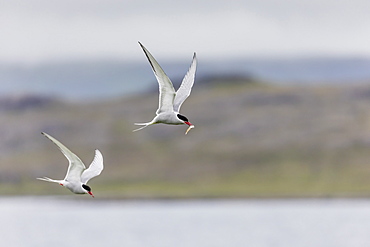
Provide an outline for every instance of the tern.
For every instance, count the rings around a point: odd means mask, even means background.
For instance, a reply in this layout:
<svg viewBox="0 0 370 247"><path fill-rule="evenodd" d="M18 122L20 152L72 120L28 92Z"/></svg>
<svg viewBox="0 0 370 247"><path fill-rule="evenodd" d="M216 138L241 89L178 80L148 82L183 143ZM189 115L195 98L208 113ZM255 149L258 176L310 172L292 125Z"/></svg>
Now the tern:
<svg viewBox="0 0 370 247"><path fill-rule="evenodd" d="M94 197L93 193L91 192L91 188L86 183L91 179L97 176L102 172L103 168L103 157L101 153L97 148L95 151L95 156L91 164L87 170L84 164L79 157L72 152L56 139L46 133L42 132L42 134L56 144L64 155L69 161L69 165L66 176L63 180L56 180L48 178L49 177L37 178L37 179L49 182L53 182L65 187L75 194L89 194Z"/></svg>
<svg viewBox="0 0 370 247"><path fill-rule="evenodd" d="M182 81L181 85L176 92L174 88L172 82L155 59L147 49L139 42L139 43L145 54L151 66L159 85L159 106L156 112L156 115L152 121L145 123L135 123L135 125L142 125L144 126L133 131L137 131L146 128L147 126L160 123L174 125L180 125L185 124L190 125L185 134L187 134L190 129L194 128L194 125L189 122L188 118L183 115L179 113L181 106L186 99L187 99L191 92L192 87L194 83L197 62L196 57L196 52L193 56L192 62L188 71Z"/></svg>

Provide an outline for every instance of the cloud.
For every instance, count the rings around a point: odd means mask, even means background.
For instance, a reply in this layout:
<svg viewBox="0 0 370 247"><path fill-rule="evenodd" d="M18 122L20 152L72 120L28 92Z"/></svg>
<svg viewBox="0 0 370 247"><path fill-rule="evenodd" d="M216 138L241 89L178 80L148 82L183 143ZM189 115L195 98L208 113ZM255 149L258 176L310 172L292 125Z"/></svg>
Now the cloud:
<svg viewBox="0 0 370 247"><path fill-rule="evenodd" d="M0 29L3 33L0 45L0 61L27 62L35 62L61 59L80 58L84 59L114 57L122 59L140 59L142 54L137 44L138 39L142 42L158 57L191 57L192 52L196 51L206 58L238 56L290 56L306 54L370 55L369 41L370 37L370 5L367 1L297 0L278 1L274 0L254 0L233 2L220 0L197 1L193 0L176 2L167 0L151 1L125 1L109 0L105 1L83 0L47 1L49 0L12 1L0 0Z"/></svg>

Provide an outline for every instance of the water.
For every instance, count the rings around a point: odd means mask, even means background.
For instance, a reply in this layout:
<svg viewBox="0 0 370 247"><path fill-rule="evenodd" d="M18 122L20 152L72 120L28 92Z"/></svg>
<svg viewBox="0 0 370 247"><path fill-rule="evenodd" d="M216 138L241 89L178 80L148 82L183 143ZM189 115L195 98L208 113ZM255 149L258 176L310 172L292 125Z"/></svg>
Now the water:
<svg viewBox="0 0 370 247"><path fill-rule="evenodd" d="M370 235L367 231L370 227L370 200L236 200L226 201L220 200L202 201L101 201L90 198L77 197L67 198L22 197L18 198L0 198L1 246L19 247L64 246L83 246L96 247L100 246L157 247L243 247L247 246L258 247L301 246L314 247L349 247L370 246Z"/></svg>

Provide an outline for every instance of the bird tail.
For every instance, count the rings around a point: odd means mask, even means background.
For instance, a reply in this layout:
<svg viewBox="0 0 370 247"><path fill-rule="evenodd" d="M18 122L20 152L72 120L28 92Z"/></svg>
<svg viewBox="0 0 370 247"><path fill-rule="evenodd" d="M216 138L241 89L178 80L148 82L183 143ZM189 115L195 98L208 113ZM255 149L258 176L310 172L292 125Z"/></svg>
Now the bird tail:
<svg viewBox="0 0 370 247"><path fill-rule="evenodd" d="M135 132L143 129L150 125L155 124L153 122L150 122L146 123L135 123L135 125L142 126L144 126L134 130L132 131Z"/></svg>
<svg viewBox="0 0 370 247"><path fill-rule="evenodd" d="M60 183L58 184L62 183L62 180L57 180L51 179L47 177L42 177L44 178L38 178L36 179L49 182Z"/></svg>

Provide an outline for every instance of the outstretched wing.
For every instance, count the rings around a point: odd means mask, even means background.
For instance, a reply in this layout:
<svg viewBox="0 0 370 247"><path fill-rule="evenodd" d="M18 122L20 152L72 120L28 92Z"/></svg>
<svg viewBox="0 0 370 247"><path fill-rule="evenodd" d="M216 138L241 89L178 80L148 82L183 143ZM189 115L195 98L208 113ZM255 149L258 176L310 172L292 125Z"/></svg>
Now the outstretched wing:
<svg viewBox="0 0 370 247"><path fill-rule="evenodd" d="M171 81L168 77L155 59L145 47L139 42L139 43L143 50L150 64L158 82L159 86L159 106L156 113L159 114L162 112L172 112L173 110L173 104L175 96L175 90Z"/></svg>
<svg viewBox="0 0 370 247"><path fill-rule="evenodd" d="M56 144L61 151L68 160L69 161L69 165L66 176L64 180L71 182L74 181L80 181L82 172L87 168L85 166L79 157L72 152L61 143L57 140L51 136L43 132L42 133L42 134L52 141L55 145Z"/></svg>
<svg viewBox="0 0 370 247"><path fill-rule="evenodd" d="M197 66L196 53L194 53L192 62L189 69L182 82L181 85L177 91L176 94L173 105L173 109L175 112L179 112L182 104L187 98L190 95L192 87L194 83L195 78L196 66Z"/></svg>
<svg viewBox="0 0 370 247"><path fill-rule="evenodd" d="M103 157L100 151L96 149L95 152L95 156L91 164L88 169L87 169L82 173L81 180L82 183L85 184L91 179L94 177L98 176L102 171L104 167L103 166Z"/></svg>

